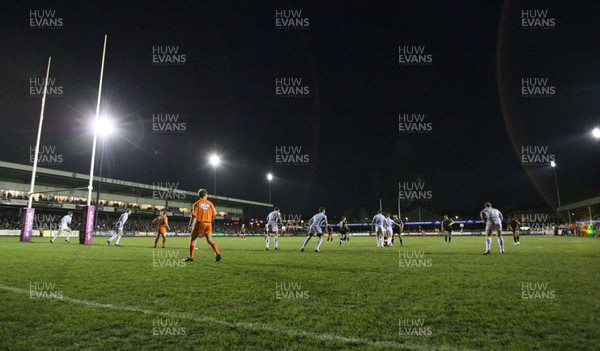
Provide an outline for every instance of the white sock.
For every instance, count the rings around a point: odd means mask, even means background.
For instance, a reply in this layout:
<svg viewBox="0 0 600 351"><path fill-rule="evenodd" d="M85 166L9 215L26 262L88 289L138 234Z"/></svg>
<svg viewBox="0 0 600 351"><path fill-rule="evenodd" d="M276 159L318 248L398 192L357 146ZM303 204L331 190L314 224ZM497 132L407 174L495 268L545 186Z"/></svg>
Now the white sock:
<svg viewBox="0 0 600 351"><path fill-rule="evenodd" d="M267 236L265 240L266 244L266 248L269 248L270 244L270 236Z"/></svg>
<svg viewBox="0 0 600 351"><path fill-rule="evenodd" d="M377 247L380 247L380 238L378 237L376 238L377 242Z"/></svg>
<svg viewBox="0 0 600 351"><path fill-rule="evenodd" d="M389 246L393 245L392 244L391 238L388 238L387 241L387 245Z"/></svg>
<svg viewBox="0 0 600 351"><path fill-rule="evenodd" d="M118 246L120 241L121 240L122 236L118 236L116 243Z"/></svg>
<svg viewBox="0 0 600 351"><path fill-rule="evenodd" d="M52 240L52 242L54 242L61 232L59 231L57 231Z"/></svg>
<svg viewBox="0 0 600 351"><path fill-rule="evenodd" d="M278 236L275 236L274 239L274 245L277 250L278 247Z"/></svg>
<svg viewBox="0 0 600 351"><path fill-rule="evenodd" d="M318 242L316 246L316 250L319 250L323 240L322 237L319 237Z"/></svg>
<svg viewBox="0 0 600 351"><path fill-rule="evenodd" d="M379 238L380 242L380 247L383 247L384 245L384 238L382 237Z"/></svg>
<svg viewBox="0 0 600 351"><path fill-rule="evenodd" d="M302 247L303 250L305 248L307 244L310 240L312 236L308 236L305 241Z"/></svg>
<svg viewBox="0 0 600 351"><path fill-rule="evenodd" d="M492 240L491 237L486 237L486 251L490 251L491 247Z"/></svg>
<svg viewBox="0 0 600 351"><path fill-rule="evenodd" d="M71 235L71 232L66 231L68 232L67 233L66 240L70 240L69 239Z"/></svg>
<svg viewBox="0 0 600 351"><path fill-rule="evenodd" d="M111 243L118 235L117 234L113 234L109 240Z"/></svg>
<svg viewBox="0 0 600 351"><path fill-rule="evenodd" d="M504 241L502 237L498 237L498 242L500 249L501 252L505 251L504 250Z"/></svg>

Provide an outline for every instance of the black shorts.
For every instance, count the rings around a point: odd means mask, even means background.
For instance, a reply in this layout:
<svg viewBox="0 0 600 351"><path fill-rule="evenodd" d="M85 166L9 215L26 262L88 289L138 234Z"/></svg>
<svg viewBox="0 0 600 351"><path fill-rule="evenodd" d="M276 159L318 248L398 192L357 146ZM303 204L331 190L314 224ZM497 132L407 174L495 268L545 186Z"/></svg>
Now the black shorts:
<svg viewBox="0 0 600 351"><path fill-rule="evenodd" d="M340 232L340 234L344 235L348 233L348 231L343 229L341 229Z"/></svg>

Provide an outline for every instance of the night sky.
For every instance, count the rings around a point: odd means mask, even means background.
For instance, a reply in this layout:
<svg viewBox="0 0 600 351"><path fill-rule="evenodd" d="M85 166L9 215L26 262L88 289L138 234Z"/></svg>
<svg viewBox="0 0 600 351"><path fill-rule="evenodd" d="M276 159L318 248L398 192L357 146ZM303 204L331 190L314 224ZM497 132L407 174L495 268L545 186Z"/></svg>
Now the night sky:
<svg viewBox="0 0 600 351"><path fill-rule="evenodd" d="M600 141L591 138L591 129L600 125L600 1L581 1L413 1L267 2L261 1L217 2L181 1L126 4L120 1L84 2L33 2L5 5L0 16L0 82L1 160L29 165L30 146L34 146L42 98L31 95L32 79L44 77L49 55L56 96L47 97L42 145L53 147L63 161L48 167L88 174L92 144L90 128L96 105L104 34L108 35L101 113L112 116L119 131L106 139L107 152L102 176L150 184L175 183L180 190L213 189L213 172L207 157L214 151L224 159L217 171L217 195L268 202L267 172L273 172L272 201L285 213L313 214L322 205L330 215L357 214L362 207L371 215L383 201L384 210L396 212L399 182L421 186L431 198L402 201L403 212L421 206L433 212L475 217L486 200L503 211L556 207L554 172L549 166L522 164L522 146L546 147L558 164L557 172L562 205L600 195ZM432 129L426 133L408 133L399 131L400 114L421 114ZM411 66L400 62L399 47L422 48L430 63ZM299 96L277 96L276 80L301 79ZM523 96L523 78L547 78L542 96ZM162 129L185 125L185 131L158 134L152 116L178 115L177 124L162 124ZM277 164L277 152L283 147L300 149L300 164ZM275 14L281 10L299 15L298 25L278 28ZM523 27L523 10L546 10L542 17L531 16L533 27ZM179 60L179 64L160 65L152 61L157 46L161 60ZM32 16L34 10L54 10L53 15Z"/></svg>

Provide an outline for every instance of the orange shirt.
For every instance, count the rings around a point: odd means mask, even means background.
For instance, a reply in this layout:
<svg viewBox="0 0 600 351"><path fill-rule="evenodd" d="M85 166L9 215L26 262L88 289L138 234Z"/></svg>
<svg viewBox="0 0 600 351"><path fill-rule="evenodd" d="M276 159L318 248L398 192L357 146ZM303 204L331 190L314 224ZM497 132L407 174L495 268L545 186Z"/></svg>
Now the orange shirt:
<svg viewBox="0 0 600 351"><path fill-rule="evenodd" d="M192 212L192 216L195 217L197 222L211 223L216 215L217 213L214 206L212 202L206 199L199 199L195 204Z"/></svg>
<svg viewBox="0 0 600 351"><path fill-rule="evenodd" d="M157 230L161 233L165 234L167 229L168 223L168 219L166 215L162 215L154 219L153 222L155 222L157 226Z"/></svg>

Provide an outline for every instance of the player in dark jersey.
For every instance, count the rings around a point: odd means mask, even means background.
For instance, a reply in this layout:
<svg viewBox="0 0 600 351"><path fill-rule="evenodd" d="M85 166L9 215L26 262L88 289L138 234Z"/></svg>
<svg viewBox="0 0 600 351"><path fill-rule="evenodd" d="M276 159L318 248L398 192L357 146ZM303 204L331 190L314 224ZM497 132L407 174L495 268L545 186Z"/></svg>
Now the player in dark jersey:
<svg viewBox="0 0 600 351"><path fill-rule="evenodd" d="M520 228L521 224L513 215L509 217L508 222L509 229L512 231L514 241L514 245L520 245L520 239L519 241L520 233Z"/></svg>
<svg viewBox="0 0 600 351"><path fill-rule="evenodd" d="M444 218L442 222L442 232L444 235L444 237L446 244L450 244L451 242L452 228L453 223L454 225L454 221L447 216L449 215L444 215Z"/></svg>
<svg viewBox="0 0 600 351"><path fill-rule="evenodd" d="M394 241L394 237L397 233L401 246L403 246L403 244L402 237L401 237L404 227L403 220L399 219L398 215L394 215L393 218L393 222L392 226L393 232L392 239L391 241L393 246Z"/></svg>
<svg viewBox="0 0 600 351"><path fill-rule="evenodd" d="M347 221L345 215L341 220L339 224L340 236L340 240L339 245L341 246L343 241L348 241L348 235L349 229Z"/></svg>
<svg viewBox="0 0 600 351"><path fill-rule="evenodd" d="M333 243L334 237L333 238L334 232L333 228L332 226L328 226L327 229L327 234L328 234L327 238L327 242L329 243Z"/></svg>

